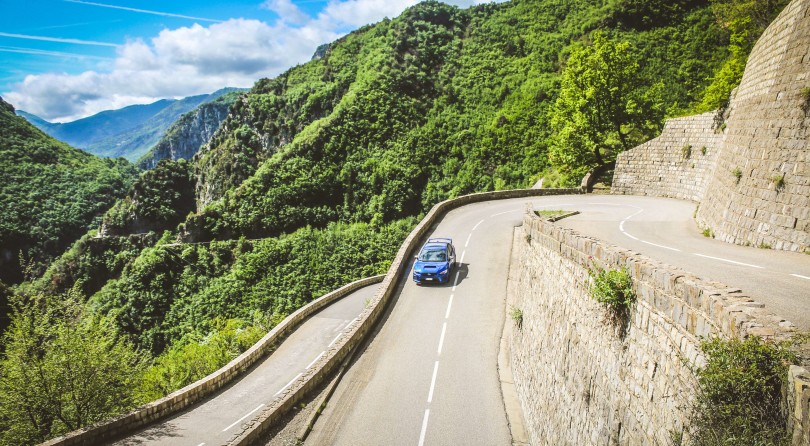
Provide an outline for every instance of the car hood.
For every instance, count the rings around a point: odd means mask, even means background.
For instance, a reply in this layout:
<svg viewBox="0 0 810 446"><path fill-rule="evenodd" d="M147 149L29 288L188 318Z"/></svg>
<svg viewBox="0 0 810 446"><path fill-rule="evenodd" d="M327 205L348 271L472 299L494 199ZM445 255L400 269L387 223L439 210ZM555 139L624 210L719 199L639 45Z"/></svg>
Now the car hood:
<svg viewBox="0 0 810 446"><path fill-rule="evenodd" d="M437 272L442 270L449 266L449 262L436 262L416 261L414 266L414 270L418 272Z"/></svg>

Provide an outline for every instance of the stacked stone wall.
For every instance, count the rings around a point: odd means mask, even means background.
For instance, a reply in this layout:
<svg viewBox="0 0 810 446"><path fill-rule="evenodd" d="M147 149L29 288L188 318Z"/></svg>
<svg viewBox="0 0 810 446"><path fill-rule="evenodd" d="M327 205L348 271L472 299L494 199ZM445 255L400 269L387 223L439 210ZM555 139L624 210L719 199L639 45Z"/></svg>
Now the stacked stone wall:
<svg viewBox="0 0 810 446"><path fill-rule="evenodd" d="M732 243L795 251L810 251L810 145L808 141L810 125L810 0L793 0L764 32L751 53L740 85L730 103L730 113L723 125L725 131L722 138L713 132L716 125L707 114L669 121L661 136L619 156L614 177L613 193L663 196L701 201L697 218L700 225L711 230L718 239ZM688 140L709 137L707 148L718 145L704 161L695 156L695 145ZM691 143L693 164L679 159L680 148ZM692 124L702 125L704 129L691 128Z"/></svg>
<svg viewBox="0 0 810 446"><path fill-rule="evenodd" d="M714 173L697 216L699 223L713 230L717 238L728 242L796 251L803 251L810 248L810 168L808 136L810 125L810 6L810 0L794 0L767 29L751 53L742 81L732 102L732 111L727 123L727 135Z"/></svg>
<svg viewBox="0 0 810 446"><path fill-rule="evenodd" d="M703 281L690 274L629 251L557 226L527 212L513 251L508 292L513 306L522 311L522 325L509 338L514 381L523 411L528 435L532 445L606 445L671 444L671 434L684 432L696 390L696 380L692 369L706 363L698 344L700 336L745 337L753 334L774 339L788 338L795 328L779 317L767 313L761 305L737 290L719 283ZM631 275L638 298L631 311L629 329L624 333L611 322L606 308L589 297L589 270L596 267L615 268L625 267ZM802 407L802 391L810 386L806 370L802 369L805 377L788 397L795 407ZM801 419L807 417L806 409L799 409L790 427L802 431Z"/></svg>
<svg viewBox="0 0 810 446"><path fill-rule="evenodd" d="M713 170L722 141L722 133L719 129L715 130L715 111L698 115L668 120L660 136L618 156L612 187L612 193L623 194L660 196L701 202L706 188L706 184Z"/></svg>

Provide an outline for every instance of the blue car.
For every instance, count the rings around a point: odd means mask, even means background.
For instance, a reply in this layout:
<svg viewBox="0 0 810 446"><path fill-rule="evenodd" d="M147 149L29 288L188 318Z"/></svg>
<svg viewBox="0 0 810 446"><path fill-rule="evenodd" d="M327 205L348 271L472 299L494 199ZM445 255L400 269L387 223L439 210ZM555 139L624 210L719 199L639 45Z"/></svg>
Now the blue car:
<svg viewBox="0 0 810 446"><path fill-rule="evenodd" d="M422 248L417 256L413 269L413 279L418 286L426 282L447 283L450 279L451 272L456 266L456 254L452 239L448 238L429 238Z"/></svg>

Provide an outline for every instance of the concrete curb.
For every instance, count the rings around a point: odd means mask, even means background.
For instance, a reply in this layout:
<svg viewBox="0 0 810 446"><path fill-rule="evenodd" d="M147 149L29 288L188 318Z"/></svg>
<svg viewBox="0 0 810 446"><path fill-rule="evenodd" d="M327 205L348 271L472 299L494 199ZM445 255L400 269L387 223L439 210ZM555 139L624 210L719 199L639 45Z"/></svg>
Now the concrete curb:
<svg viewBox="0 0 810 446"><path fill-rule="evenodd" d="M243 424L243 430L228 444L235 445L249 445L257 442L292 408L310 392L316 390L343 362L356 347L363 342L382 316L395 291L398 281L404 279L410 264L410 257L435 223L449 211L468 204L494 200L559 195L571 195L584 193L579 189L522 189L472 194L444 201L435 205L404 241L392 263L377 294L346 334L339 339L327 353L306 373L288 388L286 392L262 411L259 416Z"/></svg>
<svg viewBox="0 0 810 446"><path fill-rule="evenodd" d="M47 441L41 446L94 445L120 437L187 408L222 388L251 367L259 360L271 351L276 342L288 335L302 322L312 314L356 290L372 284L381 282L385 276L377 275L350 283L315 300L291 314L249 349L223 367L209 375L165 397L140 407L129 413L67 434Z"/></svg>

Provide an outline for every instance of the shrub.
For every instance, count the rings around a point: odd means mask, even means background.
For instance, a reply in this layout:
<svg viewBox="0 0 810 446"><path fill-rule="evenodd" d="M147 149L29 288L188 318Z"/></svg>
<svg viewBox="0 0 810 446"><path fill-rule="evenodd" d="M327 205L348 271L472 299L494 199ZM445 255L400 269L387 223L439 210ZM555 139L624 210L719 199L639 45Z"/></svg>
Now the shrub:
<svg viewBox="0 0 810 446"><path fill-rule="evenodd" d="M702 341L701 348L706 355L707 365L696 371L699 387L696 407L691 426L694 446L747 445L776 445L787 444L786 419L781 410L781 388L786 377L788 365L796 358L785 345L778 345L764 342L757 336L743 341L737 339L727 340L716 338Z"/></svg>
<svg viewBox="0 0 810 446"><path fill-rule="evenodd" d="M631 277L625 268L617 269L604 269L603 268L589 269L589 274L592 280L589 290L591 297L601 303L606 305L608 309L608 319L613 325L619 335L623 338L629 326L630 306L635 302L636 298Z"/></svg>
<svg viewBox="0 0 810 446"><path fill-rule="evenodd" d="M781 174L782 175L774 175L771 179L771 180L774 185L775 190L778 192L782 191L785 185L785 183L784 179L785 175Z"/></svg>
<svg viewBox="0 0 810 446"><path fill-rule="evenodd" d="M684 145L681 150L682 154L682 158L685 160L690 158L691 157L692 147L691 145Z"/></svg>

